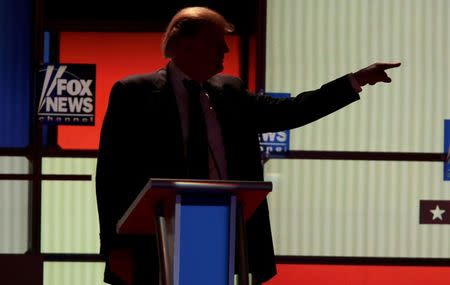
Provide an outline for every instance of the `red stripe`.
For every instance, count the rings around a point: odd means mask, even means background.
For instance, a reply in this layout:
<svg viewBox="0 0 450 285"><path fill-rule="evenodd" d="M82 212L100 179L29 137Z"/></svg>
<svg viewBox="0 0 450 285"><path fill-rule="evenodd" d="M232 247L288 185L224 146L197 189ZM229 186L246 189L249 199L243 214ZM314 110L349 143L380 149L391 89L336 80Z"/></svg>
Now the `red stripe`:
<svg viewBox="0 0 450 285"><path fill-rule="evenodd" d="M382 284L393 285L413 285L436 284L449 284L450 280L450 267L406 266L372 266L338 265L319 265L277 264L278 274L270 282L263 283L266 285L288 285L292 284L317 285L327 285L331 284L336 285L378 285Z"/></svg>

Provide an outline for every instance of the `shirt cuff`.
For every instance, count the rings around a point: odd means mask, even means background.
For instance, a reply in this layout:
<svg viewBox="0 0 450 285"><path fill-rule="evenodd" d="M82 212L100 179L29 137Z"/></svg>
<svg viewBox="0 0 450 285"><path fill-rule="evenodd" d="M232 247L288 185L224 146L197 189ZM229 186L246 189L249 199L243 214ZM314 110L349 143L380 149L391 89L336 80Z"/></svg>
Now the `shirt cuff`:
<svg viewBox="0 0 450 285"><path fill-rule="evenodd" d="M348 74L348 77L353 88L355 92L360 93L362 90L362 88L356 79L353 73L349 73L351 74Z"/></svg>

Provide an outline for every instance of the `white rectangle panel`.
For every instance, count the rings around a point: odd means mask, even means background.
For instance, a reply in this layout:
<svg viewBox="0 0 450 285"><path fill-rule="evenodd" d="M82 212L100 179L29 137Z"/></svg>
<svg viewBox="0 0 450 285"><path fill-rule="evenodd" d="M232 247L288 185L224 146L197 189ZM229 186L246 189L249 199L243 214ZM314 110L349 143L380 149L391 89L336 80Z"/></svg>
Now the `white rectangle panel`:
<svg viewBox="0 0 450 285"><path fill-rule="evenodd" d="M270 214L275 247L277 255L350 256L367 257L450 258L450 225L419 225L419 200L450 200L450 183L442 181L442 164L430 162L402 162L323 160L273 160L269 161L265 167L265 179L274 182L274 190L269 196Z"/></svg>
<svg viewBox="0 0 450 285"><path fill-rule="evenodd" d="M294 131L291 136L291 148L307 150L383 151L404 152L443 152L443 121L450 118L449 79L450 58L448 54L450 49L450 1L444 0L288 0L268 0L267 16L266 69L266 91L271 92L285 92L294 95L304 91L318 88L326 82L379 61L401 61L402 67L387 71L394 81L390 84L378 84L374 86L365 86L361 94L361 100L327 117Z"/></svg>

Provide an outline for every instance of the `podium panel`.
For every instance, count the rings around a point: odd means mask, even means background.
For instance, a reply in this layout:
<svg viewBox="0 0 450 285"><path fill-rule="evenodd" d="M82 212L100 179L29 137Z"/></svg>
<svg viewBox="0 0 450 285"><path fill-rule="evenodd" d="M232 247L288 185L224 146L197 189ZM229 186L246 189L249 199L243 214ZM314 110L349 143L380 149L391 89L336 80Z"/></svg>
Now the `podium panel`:
<svg viewBox="0 0 450 285"><path fill-rule="evenodd" d="M175 259L175 266L178 267L174 272L174 284L206 284L229 285L233 284L234 274L235 231L229 231L235 228L234 218L236 209L235 204L235 198L227 196L221 197L194 197L187 195L178 195L177 200L176 211L179 212L179 228L175 247L180 249Z"/></svg>
<svg viewBox="0 0 450 285"><path fill-rule="evenodd" d="M245 234L242 227L244 220L249 218L271 190L272 182L192 180L151 179L130 206L117 225L117 234L156 235L158 243L161 283L165 285L211 285L230 285L234 284L236 244L239 252L239 270L243 281L239 284L247 285L248 277L248 272L245 242ZM123 270L124 266L119 266L117 271L113 271L119 276L130 277L128 270ZM239 238L235 237L239 228Z"/></svg>

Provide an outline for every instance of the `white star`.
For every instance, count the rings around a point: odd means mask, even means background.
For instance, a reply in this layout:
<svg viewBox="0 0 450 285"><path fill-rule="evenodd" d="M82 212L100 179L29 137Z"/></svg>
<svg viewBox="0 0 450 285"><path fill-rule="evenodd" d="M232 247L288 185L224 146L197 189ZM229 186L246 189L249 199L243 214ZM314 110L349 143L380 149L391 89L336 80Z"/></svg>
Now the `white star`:
<svg viewBox="0 0 450 285"><path fill-rule="evenodd" d="M443 221L442 214L446 212L445 210L441 210L439 207L439 205L436 205L436 208L434 210L430 210L430 211L433 215L433 216L432 220L439 219L442 221L442 219Z"/></svg>

